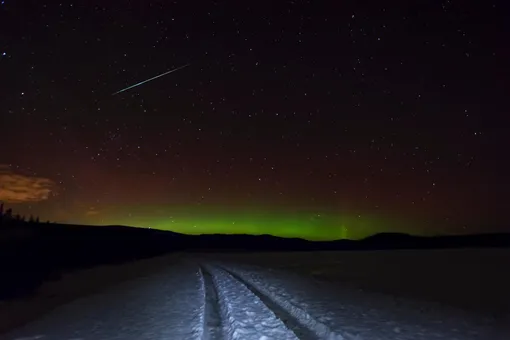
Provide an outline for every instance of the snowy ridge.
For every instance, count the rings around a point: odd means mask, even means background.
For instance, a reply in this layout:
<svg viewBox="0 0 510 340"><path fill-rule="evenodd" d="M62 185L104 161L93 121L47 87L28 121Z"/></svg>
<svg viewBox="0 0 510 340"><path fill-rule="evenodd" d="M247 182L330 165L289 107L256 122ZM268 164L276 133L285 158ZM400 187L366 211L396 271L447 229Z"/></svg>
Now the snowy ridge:
<svg viewBox="0 0 510 340"><path fill-rule="evenodd" d="M226 268L222 266L222 268L235 278L272 301L274 303L283 309L295 319L295 321L315 334L317 339L340 340L362 340L358 337L345 337L340 334L336 334L326 325L316 319L303 309L294 305L287 300L271 292L264 286L248 278L248 275L244 275L244 271L230 268Z"/></svg>
<svg viewBox="0 0 510 340"><path fill-rule="evenodd" d="M198 287L201 298L202 303L200 304L198 316L198 323L200 325L193 330L197 333L197 339L204 340L209 340L210 338L207 328L205 314L206 316L206 292L205 283L201 267L199 267L197 274L199 283Z"/></svg>
<svg viewBox="0 0 510 340"><path fill-rule="evenodd" d="M205 265L204 269L212 276L212 280L216 288L217 293L224 326L224 335L225 339L239 340L247 340L251 339L262 340L276 339L289 340L298 340L297 336L289 329L282 322L266 305L245 286L223 270Z"/></svg>

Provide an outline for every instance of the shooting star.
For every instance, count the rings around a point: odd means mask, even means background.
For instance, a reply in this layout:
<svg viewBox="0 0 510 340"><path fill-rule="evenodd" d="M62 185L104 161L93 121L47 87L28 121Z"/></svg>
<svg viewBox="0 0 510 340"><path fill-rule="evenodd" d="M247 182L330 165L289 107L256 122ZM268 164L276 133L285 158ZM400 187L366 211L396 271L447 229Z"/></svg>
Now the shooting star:
<svg viewBox="0 0 510 340"><path fill-rule="evenodd" d="M156 76L146 80L133 85L116 92L111 95L115 95L133 88L148 82L160 77L164 76L170 73L177 71L186 67L190 65L191 64L187 64L182 66L166 72L162 74Z"/></svg>

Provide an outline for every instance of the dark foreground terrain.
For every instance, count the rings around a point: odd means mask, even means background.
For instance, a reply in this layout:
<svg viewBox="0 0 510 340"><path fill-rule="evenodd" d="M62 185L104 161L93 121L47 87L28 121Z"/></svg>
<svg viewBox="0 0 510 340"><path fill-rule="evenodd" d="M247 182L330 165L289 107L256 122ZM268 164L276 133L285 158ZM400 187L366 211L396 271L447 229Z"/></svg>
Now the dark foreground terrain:
<svg viewBox="0 0 510 340"><path fill-rule="evenodd" d="M98 227L40 223L42 224L0 225L0 270L2 277L0 284L0 300L15 298L30 295L46 280L58 280L63 273L100 265L125 263L178 251L195 252L217 252L234 251L239 252L262 251L321 251L354 250L412 249L492 248L510 248L510 234L498 234L434 237L419 237L402 234L380 234L358 241L343 240L328 242L311 242L300 239L287 239L264 235L259 236L241 235L209 235L191 236L165 231L117 226ZM442 261L436 259L437 264Z"/></svg>
<svg viewBox="0 0 510 340"><path fill-rule="evenodd" d="M0 235L0 263L1 267L0 296L0 334L20 326L80 297L111 290L124 282L138 281L162 271L167 273L169 265L182 262L207 263L215 261L238 268L258 267L251 272L266 273L281 270L312 280L329 283L330 287L387 295L408 301L415 301L418 310L427 310L430 302L459 309L492 318L501 325L505 324L510 311L510 275L507 268L510 261L510 238L507 234L425 238L399 234L380 234L361 241L310 242L298 239L283 239L270 236L224 235L190 236L156 230L119 227L93 227L50 224L29 224L22 226L3 226ZM210 284L211 277L204 268L201 275ZM198 265L187 266L188 275Z"/></svg>

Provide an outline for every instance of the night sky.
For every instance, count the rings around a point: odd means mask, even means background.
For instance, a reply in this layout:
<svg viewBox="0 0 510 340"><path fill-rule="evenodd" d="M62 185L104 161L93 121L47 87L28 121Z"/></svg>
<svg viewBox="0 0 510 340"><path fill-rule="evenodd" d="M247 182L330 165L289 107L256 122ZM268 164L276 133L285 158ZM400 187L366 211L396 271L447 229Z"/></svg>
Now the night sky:
<svg viewBox="0 0 510 340"><path fill-rule="evenodd" d="M159 228L191 233L216 232L266 233L315 239L356 238L378 232L395 231L423 234L508 231L508 149L510 137L508 101L510 48L506 6L492 1L400 1L385 5L382 1L199 1L26 1L2 0L0 7L0 199L18 213L40 215L43 220L101 225L118 224ZM189 63L189 66L116 95L117 91Z"/></svg>

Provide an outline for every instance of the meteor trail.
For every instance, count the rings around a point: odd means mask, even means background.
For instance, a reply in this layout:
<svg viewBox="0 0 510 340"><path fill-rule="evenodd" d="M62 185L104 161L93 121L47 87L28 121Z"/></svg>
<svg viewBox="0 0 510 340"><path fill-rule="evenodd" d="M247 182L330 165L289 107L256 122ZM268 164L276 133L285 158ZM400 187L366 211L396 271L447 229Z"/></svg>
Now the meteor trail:
<svg viewBox="0 0 510 340"><path fill-rule="evenodd" d="M184 68L190 65L191 64L187 64L182 66L166 72L164 73L151 78L138 83L123 89L112 94L113 95L115 95L128 90L130 89L138 86L165 75L179 70Z"/></svg>

